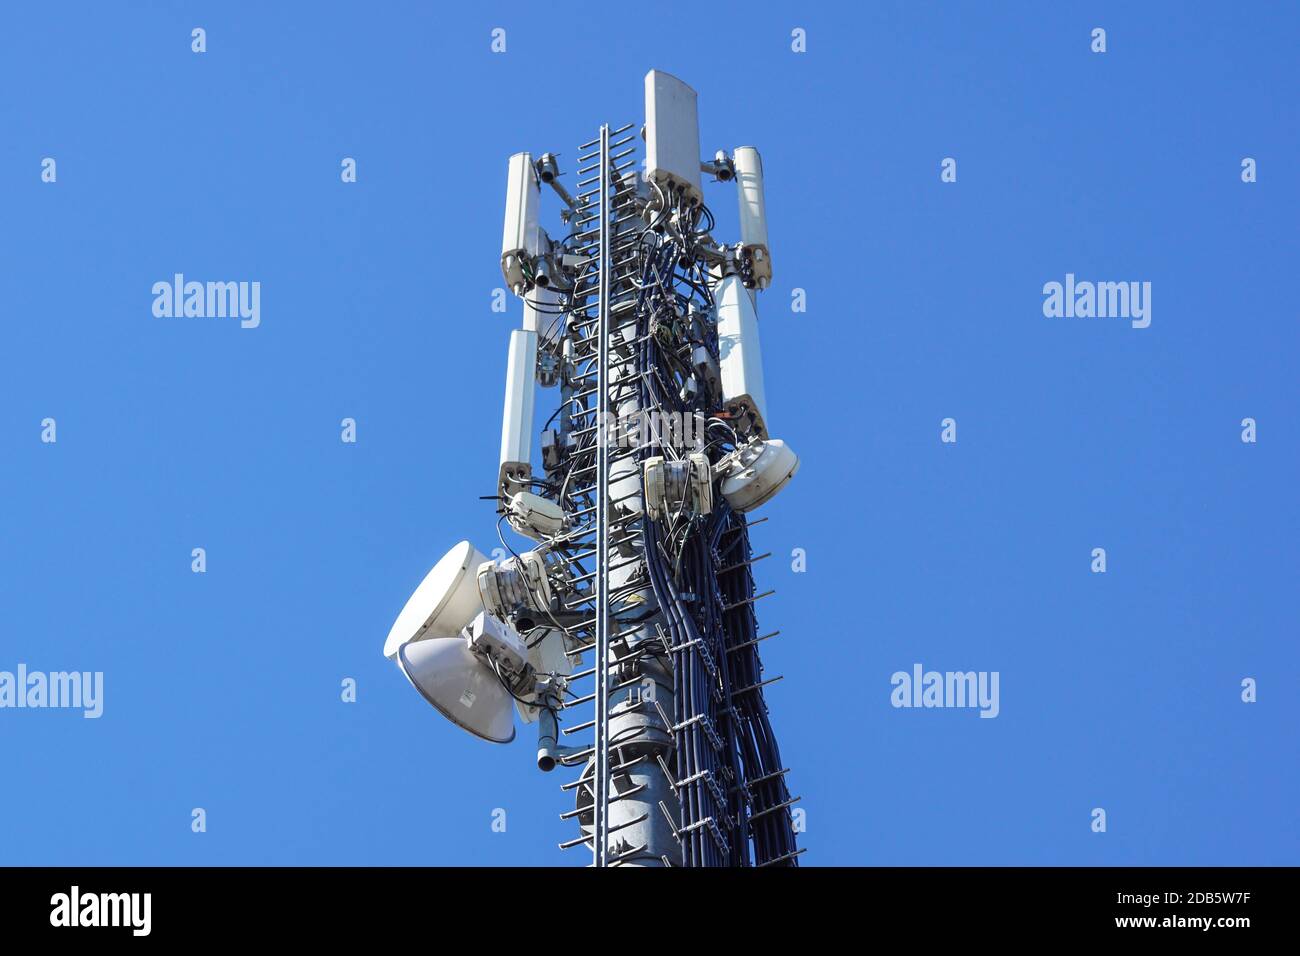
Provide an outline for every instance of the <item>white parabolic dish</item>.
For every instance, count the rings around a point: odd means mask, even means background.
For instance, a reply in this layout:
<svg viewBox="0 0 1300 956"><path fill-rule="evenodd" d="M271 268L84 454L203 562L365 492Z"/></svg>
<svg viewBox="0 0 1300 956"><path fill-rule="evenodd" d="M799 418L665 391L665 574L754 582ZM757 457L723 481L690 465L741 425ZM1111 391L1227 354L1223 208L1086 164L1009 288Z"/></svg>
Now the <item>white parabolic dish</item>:
<svg viewBox="0 0 1300 956"><path fill-rule="evenodd" d="M400 646L411 641L457 636L482 608L476 577L477 566L491 559L481 553L469 541L461 541L439 560L412 594L399 614L389 633L384 646L384 656L396 660Z"/></svg>
<svg viewBox="0 0 1300 956"><path fill-rule="evenodd" d="M514 737L512 697L489 667L469 650L465 639L457 637L431 639L403 644L398 651L398 663L411 684L443 715L469 733L494 743L509 743Z"/></svg>

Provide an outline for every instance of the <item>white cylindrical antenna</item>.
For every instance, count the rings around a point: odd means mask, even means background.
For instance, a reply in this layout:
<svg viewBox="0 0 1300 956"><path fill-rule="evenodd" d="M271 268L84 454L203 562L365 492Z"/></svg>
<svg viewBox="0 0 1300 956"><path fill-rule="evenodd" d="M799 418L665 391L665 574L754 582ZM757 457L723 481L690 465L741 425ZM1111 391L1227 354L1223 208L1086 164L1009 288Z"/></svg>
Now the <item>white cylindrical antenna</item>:
<svg viewBox="0 0 1300 956"><path fill-rule="evenodd" d="M765 289L771 280L772 272L767 228L762 165L760 154L755 147L737 147L733 156L739 199L739 214L742 254L748 260L755 284L760 289Z"/></svg>
<svg viewBox="0 0 1300 956"><path fill-rule="evenodd" d="M534 396L534 379L537 356L537 332L521 329L512 331L509 346L500 450L499 493L507 495L526 488L531 477L531 462Z"/></svg>
<svg viewBox="0 0 1300 956"><path fill-rule="evenodd" d="M765 416L766 409L758 321L752 293L745 288L740 275L732 274L722 279L715 288L720 374L724 403L734 418L733 425L742 436L766 438L768 434Z"/></svg>
<svg viewBox="0 0 1300 956"><path fill-rule="evenodd" d="M530 153L522 152L510 156L508 168L508 180L501 260L502 273L507 284L516 295L522 295L530 284L529 275L541 250L541 232L539 220L540 200L540 188Z"/></svg>

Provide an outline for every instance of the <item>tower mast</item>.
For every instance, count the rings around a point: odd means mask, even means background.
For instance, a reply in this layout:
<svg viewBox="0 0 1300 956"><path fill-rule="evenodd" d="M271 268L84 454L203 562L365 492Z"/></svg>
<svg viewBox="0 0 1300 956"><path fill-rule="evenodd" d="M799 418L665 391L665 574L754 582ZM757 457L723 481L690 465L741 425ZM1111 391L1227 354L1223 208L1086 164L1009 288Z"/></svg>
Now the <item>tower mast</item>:
<svg viewBox="0 0 1300 956"><path fill-rule="evenodd" d="M524 304L523 327L511 333L497 496L501 521L537 544L530 550L493 562L464 542L432 571L398 619L386 650L433 705L469 731L502 742L512 700L524 720L538 724L538 767L579 770L561 789L572 794L579 833L561 849L589 848L594 866L796 866L798 856L786 774L768 716L761 665L757 621L754 565L747 514L767 502L796 474L799 459L768 431L755 296L771 279L761 159L751 146L701 162L696 93L678 78L653 70L645 78L646 125L603 126L579 149L573 189L565 188L556 155L520 153L510 157L502 261L505 281ZM715 241L701 173L738 188L741 238L729 246ZM541 433L541 472L532 471L534 385L560 396ZM567 234L554 240L539 223L543 184L560 197ZM465 570L476 566L477 602Z"/></svg>

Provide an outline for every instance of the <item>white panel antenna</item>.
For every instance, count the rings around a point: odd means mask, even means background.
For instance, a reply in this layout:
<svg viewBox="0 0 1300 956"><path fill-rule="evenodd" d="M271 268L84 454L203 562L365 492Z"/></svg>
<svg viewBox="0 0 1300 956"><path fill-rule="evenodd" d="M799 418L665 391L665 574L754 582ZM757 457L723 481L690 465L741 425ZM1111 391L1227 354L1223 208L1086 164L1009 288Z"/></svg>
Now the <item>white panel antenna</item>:
<svg viewBox="0 0 1300 956"><path fill-rule="evenodd" d="M741 238L741 253L746 262L756 286L760 289L765 289L771 280L772 272L767 226L762 165L761 157L755 147L738 147L734 152L733 160L739 199L739 215Z"/></svg>
<svg viewBox="0 0 1300 956"><path fill-rule="evenodd" d="M540 188L530 153L522 152L509 157L507 196L502 245L501 268L506 283L516 295L522 295L532 285L531 278L537 258L541 252L540 203Z"/></svg>
<svg viewBox="0 0 1300 956"><path fill-rule="evenodd" d="M765 414L766 409L758 321L752 292L744 287L741 276L733 274L721 279L715 291L720 372L724 404L735 418L734 427L743 436L764 438L768 435Z"/></svg>
<svg viewBox="0 0 1300 956"><path fill-rule="evenodd" d="M647 148L646 179L659 184L666 191L671 189L684 190L692 206L702 201L697 95L694 89L674 76L652 69L645 78L646 140Z"/></svg>
<svg viewBox="0 0 1300 956"><path fill-rule="evenodd" d="M499 490L504 496L526 488L531 477L531 463L534 404L534 377L537 358L537 332L520 329L512 331L509 346L500 450Z"/></svg>

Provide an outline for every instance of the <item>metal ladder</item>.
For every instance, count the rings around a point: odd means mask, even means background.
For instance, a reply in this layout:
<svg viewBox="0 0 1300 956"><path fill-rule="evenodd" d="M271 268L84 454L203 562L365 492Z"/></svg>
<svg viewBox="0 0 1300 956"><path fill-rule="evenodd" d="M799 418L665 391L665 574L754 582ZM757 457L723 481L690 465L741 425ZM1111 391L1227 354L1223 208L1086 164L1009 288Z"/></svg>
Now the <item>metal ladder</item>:
<svg viewBox="0 0 1300 956"><path fill-rule="evenodd" d="M577 187L565 251L576 263L576 279L567 308L559 425L564 464L558 497L570 527L555 548L571 569L571 591L563 609L580 617L569 629L573 654L594 651L594 665L568 677L571 684L593 677L591 692L562 702L561 711L580 715L561 729L564 736L592 731L593 742L560 759L585 771L561 789L575 792L577 808L561 814L562 820L577 818L583 833L559 847L591 846L594 866L614 866L661 852L625 838L654 840L651 829L629 830L647 821L648 813L630 809L619 823L611 823L611 806L647 790L631 773L662 773L672 794L657 804L688 866L792 865L799 853L790 830L790 797L768 723L763 689L780 678L764 679L756 645L770 635L759 637L751 605L768 594L756 594L749 566L766 555L752 558L744 516L730 514L711 546L700 544L709 593L690 596L716 609L688 641L674 646L659 627L656 634L672 664L674 714L639 696L620 705L618 732L610 734L611 694L632 695L642 676L630 641L645 625L618 621L610 612L637 584L611 592L611 574L645 563L645 552L656 540L639 508L617 509L621 501L642 494L639 477L619 481L636 487L620 498L611 497L611 472L642 456L647 449L615 441L620 408L641 393L641 378L652 373L640 365L638 298L639 247L643 230L634 177L623 175L636 165L634 127L606 127L580 149ZM630 728L622 718L635 709L653 712L642 726ZM666 734L662 754L647 733ZM678 586L667 583L667 591L677 601ZM654 754L658 767L640 768ZM590 719L580 710L592 704Z"/></svg>
<svg viewBox="0 0 1300 956"><path fill-rule="evenodd" d="M571 443L571 461L560 501L574 529L565 538L564 556L577 573L574 582L591 584L566 610L591 613L570 631L581 636L579 651L594 650L595 666L569 677L571 681L593 676L595 686L590 694L564 702L566 711L592 702L593 719L563 728L566 735L593 730L593 744L562 761L568 766L594 761L591 775L564 785L563 790L583 789L591 797L591 832L560 845L564 849L590 842L595 867L615 865L645 847L631 847L619 852L609 844L612 833L641 821L632 820L611 828L609 804L632 793L611 794L614 774L629 768L610 744L609 719L610 673L617 665L610 648L614 639L630 632L612 629L610 584L611 554L622 544L638 540L641 533L628 518L611 521L609 483L611 464L633 451L611 454L614 420L630 380L610 381L616 363L611 362L611 341L635 323L635 293L629 282L635 272L635 231L622 227L639 216L627 203L635 192L633 181L622 174L635 165L635 135L631 124L615 129L602 125L598 138L580 147L576 204L573 208L570 254L579 258L577 279L568 310L567 325L572 350L566 355L560 445ZM560 815L566 819L580 814L576 809ZM594 570L586 571L587 560L594 560Z"/></svg>

